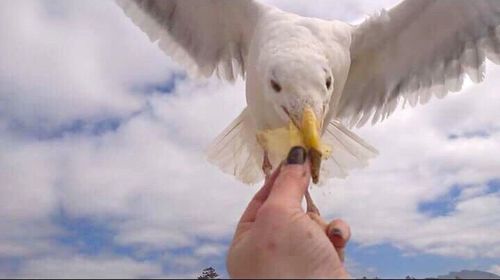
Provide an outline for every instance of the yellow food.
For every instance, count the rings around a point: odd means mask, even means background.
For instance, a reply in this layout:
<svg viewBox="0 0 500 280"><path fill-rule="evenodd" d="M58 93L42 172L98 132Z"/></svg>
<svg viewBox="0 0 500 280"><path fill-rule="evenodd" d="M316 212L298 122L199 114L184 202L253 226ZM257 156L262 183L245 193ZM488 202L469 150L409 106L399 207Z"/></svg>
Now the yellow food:
<svg viewBox="0 0 500 280"><path fill-rule="evenodd" d="M282 159L286 157L290 149L295 146L305 146L302 136L300 132L291 121L287 126L275 129L270 130L266 130L260 131L257 135L258 141L263 148L270 153L277 156Z"/></svg>
<svg viewBox="0 0 500 280"><path fill-rule="evenodd" d="M320 152L323 160L328 158L332 151L330 147L321 143L319 128L319 123L313 111L310 107L306 107L304 111L300 131L291 121L287 126L275 129L271 129L260 131L257 135L258 142L262 145L265 150L272 154L277 155L283 159L286 157L290 149L295 146L302 146L309 150L312 148Z"/></svg>
<svg viewBox="0 0 500 280"><path fill-rule="evenodd" d="M311 162L311 175L315 184L319 183L319 174L321 167L321 161L326 159L330 156L332 149L328 146L321 143L320 130L320 124L313 110L308 106L304 109L300 131L292 121L287 126L279 128L260 131L257 135L257 139L260 144L267 152L269 158L276 159L280 161L285 159L291 148L295 146L303 146L308 150Z"/></svg>

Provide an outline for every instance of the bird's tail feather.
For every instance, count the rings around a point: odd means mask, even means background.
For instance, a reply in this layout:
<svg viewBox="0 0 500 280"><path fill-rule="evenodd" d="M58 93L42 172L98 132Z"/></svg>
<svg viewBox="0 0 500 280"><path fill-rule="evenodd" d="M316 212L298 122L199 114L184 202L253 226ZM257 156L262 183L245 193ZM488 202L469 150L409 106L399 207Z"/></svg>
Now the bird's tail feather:
<svg viewBox="0 0 500 280"><path fill-rule="evenodd" d="M378 155L378 151L373 147L343 125L338 120L332 120L328 125L322 137L322 141L332 147L332 153L329 159L323 162L322 165L320 175L320 184L324 184L327 180L327 179L336 177L341 178L345 178L348 174L348 170L355 168L361 168L368 165L368 160Z"/></svg>
<svg viewBox="0 0 500 280"><path fill-rule="evenodd" d="M263 173L261 167L263 156L263 151L256 139L256 129L246 107L239 116L219 135L209 147L207 151L207 157L208 161L217 166L224 172L234 176L239 180L247 184L252 184L257 183L263 179Z"/></svg>
<svg viewBox="0 0 500 280"><path fill-rule="evenodd" d="M219 135L209 147L207 153L207 157L208 161L217 166L224 172L234 176L239 180L247 184L256 184L264 178L262 170L263 151L256 138L257 129L255 127L247 109L244 109L242 113ZM376 156L378 151L344 126L339 121L333 120L328 125L322 137L322 141L332 147L332 154L328 160L323 161L320 173L320 185L324 184L331 177L345 178L348 174L349 170L355 168L361 168L368 165L368 160Z"/></svg>

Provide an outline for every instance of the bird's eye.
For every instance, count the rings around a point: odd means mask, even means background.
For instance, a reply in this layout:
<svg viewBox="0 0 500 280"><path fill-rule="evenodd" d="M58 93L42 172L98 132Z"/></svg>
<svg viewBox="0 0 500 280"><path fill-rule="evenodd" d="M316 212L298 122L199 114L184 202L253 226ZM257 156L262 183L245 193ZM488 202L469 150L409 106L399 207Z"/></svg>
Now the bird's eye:
<svg viewBox="0 0 500 280"><path fill-rule="evenodd" d="M273 89L275 91L279 93L281 90L282 89L279 83L278 84L275 80L271 80L270 82L271 86Z"/></svg>
<svg viewBox="0 0 500 280"><path fill-rule="evenodd" d="M331 87L332 81L331 77L328 77L325 82L326 88L329 90Z"/></svg>

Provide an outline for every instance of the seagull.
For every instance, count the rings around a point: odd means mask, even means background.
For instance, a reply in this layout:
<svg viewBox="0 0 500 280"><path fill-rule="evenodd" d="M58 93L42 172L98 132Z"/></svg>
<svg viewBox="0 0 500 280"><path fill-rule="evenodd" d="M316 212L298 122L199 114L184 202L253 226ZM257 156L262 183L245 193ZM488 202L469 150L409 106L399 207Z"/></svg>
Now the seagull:
<svg viewBox="0 0 500 280"><path fill-rule="evenodd" d="M162 50L186 67L187 71L197 77L216 76L231 83L240 77L246 80L246 109L219 135L208 149L208 160L244 183L251 184L258 182L280 164L291 146L302 145L309 149L313 168L313 182L335 177L345 178L351 168L365 167L378 151L350 130L354 127L359 128L369 122L373 124L384 120L400 106L426 104L432 97L443 98L449 92L460 91L466 74L475 83L481 82L485 75L485 57L495 63L500 64L500 1L435 0L403 1L388 10L383 10L357 25L336 20L330 21L297 15L252 0L116 0L126 14ZM306 196L307 207L319 213L307 191Z"/></svg>

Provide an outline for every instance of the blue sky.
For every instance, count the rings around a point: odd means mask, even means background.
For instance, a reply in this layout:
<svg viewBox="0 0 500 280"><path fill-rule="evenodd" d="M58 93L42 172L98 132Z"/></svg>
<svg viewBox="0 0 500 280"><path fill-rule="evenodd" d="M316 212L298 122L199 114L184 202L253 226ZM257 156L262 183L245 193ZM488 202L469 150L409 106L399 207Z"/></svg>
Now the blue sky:
<svg viewBox="0 0 500 280"><path fill-rule="evenodd" d="M121 11L112 1L0 1L0 174L0 277L186 277L198 275L204 267L213 266L225 276L225 256L237 219L257 188L243 185L204 161L204 151L211 141L245 106L243 81L228 84L212 79L198 81L189 78L181 67L160 51ZM433 276L463 269L480 269L500 273L500 159L499 95L500 67L487 63L486 81L478 86L469 84L460 92L412 109L399 110L385 122L356 131L381 152L366 169L354 171L347 180L333 180L323 188L313 190L313 195L326 219L341 217L351 224L353 235L348 251L347 266L353 275L386 277ZM313 7L306 1L276 1L269 3L303 15L356 22L383 7L391 7L396 1L317 1Z"/></svg>

